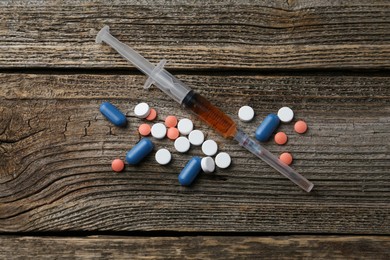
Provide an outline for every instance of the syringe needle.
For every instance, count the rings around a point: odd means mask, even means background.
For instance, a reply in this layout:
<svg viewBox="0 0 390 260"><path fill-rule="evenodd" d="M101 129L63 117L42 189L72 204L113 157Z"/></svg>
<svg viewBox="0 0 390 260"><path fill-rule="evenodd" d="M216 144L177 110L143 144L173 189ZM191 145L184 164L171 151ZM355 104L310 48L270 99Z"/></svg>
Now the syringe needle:
<svg viewBox="0 0 390 260"><path fill-rule="evenodd" d="M257 142L255 141L242 131L238 129L234 139L239 142L239 144L271 166L293 182L307 192L310 192L315 185L298 173L296 172L290 167L282 162L275 156Z"/></svg>

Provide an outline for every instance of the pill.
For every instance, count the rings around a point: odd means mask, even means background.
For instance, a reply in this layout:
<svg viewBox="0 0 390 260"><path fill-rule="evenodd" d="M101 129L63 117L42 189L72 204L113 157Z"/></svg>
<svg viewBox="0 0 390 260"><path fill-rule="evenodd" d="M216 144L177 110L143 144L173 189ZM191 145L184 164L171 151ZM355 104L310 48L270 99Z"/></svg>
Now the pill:
<svg viewBox="0 0 390 260"><path fill-rule="evenodd" d="M142 138L131 150L127 152L126 157L126 161L131 165L135 165L139 163L152 151L154 146L152 142L147 138Z"/></svg>
<svg viewBox="0 0 390 260"><path fill-rule="evenodd" d="M202 170L206 173L210 173L214 172L215 168L215 163L212 157L205 157L201 159L201 166Z"/></svg>
<svg viewBox="0 0 390 260"><path fill-rule="evenodd" d="M293 110L291 108L287 107L283 107L279 109L277 114L280 120L281 121L286 123L291 122L294 116Z"/></svg>
<svg viewBox="0 0 390 260"><path fill-rule="evenodd" d="M188 137L189 140L191 144L197 146L201 145L204 141L204 135L202 131L198 130L194 130L192 131L191 131Z"/></svg>
<svg viewBox="0 0 390 260"><path fill-rule="evenodd" d="M157 123L152 126L151 131L152 136L156 138L157 139L162 139L166 136L167 130L164 124L160 123Z"/></svg>
<svg viewBox="0 0 390 260"><path fill-rule="evenodd" d="M248 122L252 120L254 116L254 111L252 107L248 106L242 106L239 110L238 115L239 119L244 122Z"/></svg>
<svg viewBox="0 0 390 260"><path fill-rule="evenodd" d="M218 147L217 143L213 140L206 140L202 145L202 151L205 155L209 156L212 156L216 154L218 150Z"/></svg>
<svg viewBox="0 0 390 260"><path fill-rule="evenodd" d="M228 168L230 166L231 162L231 158L229 154L225 152L219 152L215 159L215 164L220 168Z"/></svg>
<svg viewBox="0 0 390 260"><path fill-rule="evenodd" d="M152 120L156 119L157 115L157 111L155 109L151 108L150 111L149 115L145 118L145 119L149 121L154 121Z"/></svg>
<svg viewBox="0 0 390 260"><path fill-rule="evenodd" d="M149 115L150 111L150 108L148 104L143 102L136 105L134 109L134 113L137 117L141 118L145 118Z"/></svg>
<svg viewBox="0 0 390 260"><path fill-rule="evenodd" d="M165 122L166 127L175 127L177 124L177 120L176 116L171 116L173 115L166 117Z"/></svg>
<svg viewBox="0 0 390 260"><path fill-rule="evenodd" d="M170 127L169 129L168 127L167 133L167 137L171 140L176 140L179 136L180 133L179 132L177 128L175 127Z"/></svg>
<svg viewBox="0 0 390 260"><path fill-rule="evenodd" d="M293 159L292 155L290 153L286 152L284 153L282 153L279 157L280 161L281 161L286 164L289 165L292 163Z"/></svg>
<svg viewBox="0 0 390 260"><path fill-rule="evenodd" d="M275 135L274 139L276 143L280 145L284 145L287 141L288 139L287 135L283 132L279 132Z"/></svg>
<svg viewBox="0 0 390 260"><path fill-rule="evenodd" d="M306 122L302 121L304 120L300 120L296 122L294 126L294 130L298 133L302 134L306 132L308 127L307 126Z"/></svg>
<svg viewBox="0 0 390 260"><path fill-rule="evenodd" d="M114 161L113 159L111 166L113 171L117 172L121 172L124 168L124 162L120 159L115 159Z"/></svg>
<svg viewBox="0 0 390 260"><path fill-rule="evenodd" d="M201 167L201 159L198 157L194 157L190 159L184 168L183 168L178 177L179 183L184 186L189 186L195 179L200 172L202 168Z"/></svg>
<svg viewBox="0 0 390 260"><path fill-rule="evenodd" d="M174 146L177 151L183 153L187 152L190 148L190 144L189 140L185 137L180 137L176 139L174 143Z"/></svg>
<svg viewBox="0 0 390 260"><path fill-rule="evenodd" d="M181 119L178 123L178 128L179 132L183 135L188 135L193 129L193 123L190 119L184 118L185 119Z"/></svg>
<svg viewBox="0 0 390 260"><path fill-rule="evenodd" d="M256 130L255 132L255 136L258 141L264 142L268 140L271 136L278 126L280 122L279 117L275 114L269 114L262 122Z"/></svg>
<svg viewBox="0 0 390 260"><path fill-rule="evenodd" d="M172 157L170 152L167 149L163 148L157 151L155 155L155 159L160 165L164 165L168 164L171 160Z"/></svg>
<svg viewBox="0 0 390 260"><path fill-rule="evenodd" d="M150 134L151 130L151 129L150 125L146 124L141 124L138 129L139 133L143 136L146 136Z"/></svg>
<svg viewBox="0 0 390 260"><path fill-rule="evenodd" d="M116 107L110 103L109 102L105 102L100 105L100 112L112 123L117 126L124 126L127 122L127 120L124 114Z"/></svg>

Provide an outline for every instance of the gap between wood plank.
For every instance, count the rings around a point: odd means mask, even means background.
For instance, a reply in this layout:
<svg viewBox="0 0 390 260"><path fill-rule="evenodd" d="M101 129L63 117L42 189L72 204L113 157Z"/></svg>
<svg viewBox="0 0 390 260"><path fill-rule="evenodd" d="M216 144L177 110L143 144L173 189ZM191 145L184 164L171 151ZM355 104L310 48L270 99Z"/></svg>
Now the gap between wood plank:
<svg viewBox="0 0 390 260"><path fill-rule="evenodd" d="M323 75L346 76L364 76L385 77L389 76L390 69L364 69L366 70L358 69L354 70L342 69L337 70L335 69L287 69L222 69L218 68L214 69L173 69L165 68L173 75L180 74L184 75L215 76L213 75L224 76L222 75L231 76L315 76ZM26 68L22 69L18 68L0 68L0 74L32 74L43 75L47 74L64 75L89 74L90 75L145 75L137 69L130 67L129 69L115 68L109 68L105 69L99 68Z"/></svg>
<svg viewBox="0 0 390 260"><path fill-rule="evenodd" d="M332 236L353 237L370 237L374 236L383 237L389 237L388 235L379 233L375 234L338 233L320 233L278 232L196 232L174 231L49 231L45 232L0 232L0 236L7 236L44 237L82 237L101 236L146 237L187 237L196 236L215 237L217 236L222 237L226 236L233 237L280 237L293 236L302 237L307 236L328 237Z"/></svg>

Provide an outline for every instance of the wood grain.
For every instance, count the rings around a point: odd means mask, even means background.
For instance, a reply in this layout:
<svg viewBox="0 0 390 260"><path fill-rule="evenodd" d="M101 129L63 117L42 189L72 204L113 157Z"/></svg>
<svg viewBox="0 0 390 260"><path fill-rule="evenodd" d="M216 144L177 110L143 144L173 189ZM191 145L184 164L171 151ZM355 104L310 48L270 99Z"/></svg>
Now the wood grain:
<svg viewBox="0 0 390 260"><path fill-rule="evenodd" d="M239 5L231 1L153 1L112 1L108 2L84 1L61 2L45 1L8 1L0 2L0 68L23 68L27 67L42 68L127 68L132 67L108 46L95 44L96 33L106 24L111 26L113 35L133 47L150 60L155 63L164 58L169 61L168 68L197 69L214 69L229 68L252 69L344 69L390 69L390 5L388 1L343 1L342 5L337 2L327 1L261 1L240 1Z"/></svg>
<svg viewBox="0 0 390 260"><path fill-rule="evenodd" d="M249 124L239 123L240 127L251 134L264 116L285 105L293 107L297 117L305 119L309 125L309 131L303 137L293 133L292 124L281 125L281 129L290 136L288 144L282 147L270 142L264 145L273 153L289 150L295 156L294 168L316 184L313 192L307 194L262 162L256 159L232 141L224 140L156 89L145 91L141 87L145 77L138 75L82 74L14 74L0 74L0 231L7 232L31 231L61 231L68 230L109 231L164 230L171 231L276 232L390 234L389 212L390 184L389 174L390 158L388 139L390 131L390 78L386 76L368 76L323 74L301 75L246 75L238 76L177 74L178 77L219 106L236 120L238 108L247 103L256 110L256 119ZM136 130L141 121L133 116L132 111L136 103L144 100L159 111L159 121L172 112L180 118L187 117L194 119L195 125L219 143L221 151L228 151L233 156L233 164L229 169L219 170L214 174L202 174L191 188L179 187L177 175L191 155L201 155L200 148L194 148L186 155L177 154L169 140L154 141L157 148L165 147L172 151L174 160L168 167L157 166L152 154L138 167L127 167L124 173L113 173L110 169L110 161L117 157L124 158L125 154L139 139ZM108 99L126 113L130 124L125 128L117 128L108 123L98 111L99 103Z"/></svg>
<svg viewBox="0 0 390 260"><path fill-rule="evenodd" d="M167 237L126 237L104 236L82 237L6 237L2 236L0 240L1 249L0 254L1 259L24 259L28 258L51 259L101 259L211 259L303 259L311 258L320 259L390 259L390 238L378 236L296 236L252 237L240 236L236 237L222 236L213 236L209 237L201 236Z"/></svg>

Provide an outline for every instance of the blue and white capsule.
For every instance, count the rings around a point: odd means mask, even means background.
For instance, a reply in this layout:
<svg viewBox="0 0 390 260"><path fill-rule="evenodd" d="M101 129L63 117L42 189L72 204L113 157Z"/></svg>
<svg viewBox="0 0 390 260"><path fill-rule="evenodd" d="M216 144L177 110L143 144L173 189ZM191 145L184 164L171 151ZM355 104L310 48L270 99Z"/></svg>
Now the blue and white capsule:
<svg viewBox="0 0 390 260"><path fill-rule="evenodd" d="M128 164L132 165L136 165L140 163L148 154L150 154L154 147L153 143L147 138L142 138L131 150L127 152L126 156L126 160Z"/></svg>
<svg viewBox="0 0 390 260"><path fill-rule="evenodd" d="M178 177L179 183L183 186L190 186L200 172L202 168L201 167L201 158L197 157L194 157L190 159L184 168L183 168Z"/></svg>
<svg viewBox="0 0 390 260"><path fill-rule="evenodd" d="M127 120L124 114L116 107L110 103L109 102L105 102L100 105L100 112L112 123L117 126L122 126L126 125L127 121Z"/></svg>
<svg viewBox="0 0 390 260"><path fill-rule="evenodd" d="M280 120L278 116L275 114L269 114L262 122L256 130L255 132L255 136L257 140L261 142L265 142L269 140L269 139L280 124Z"/></svg>

